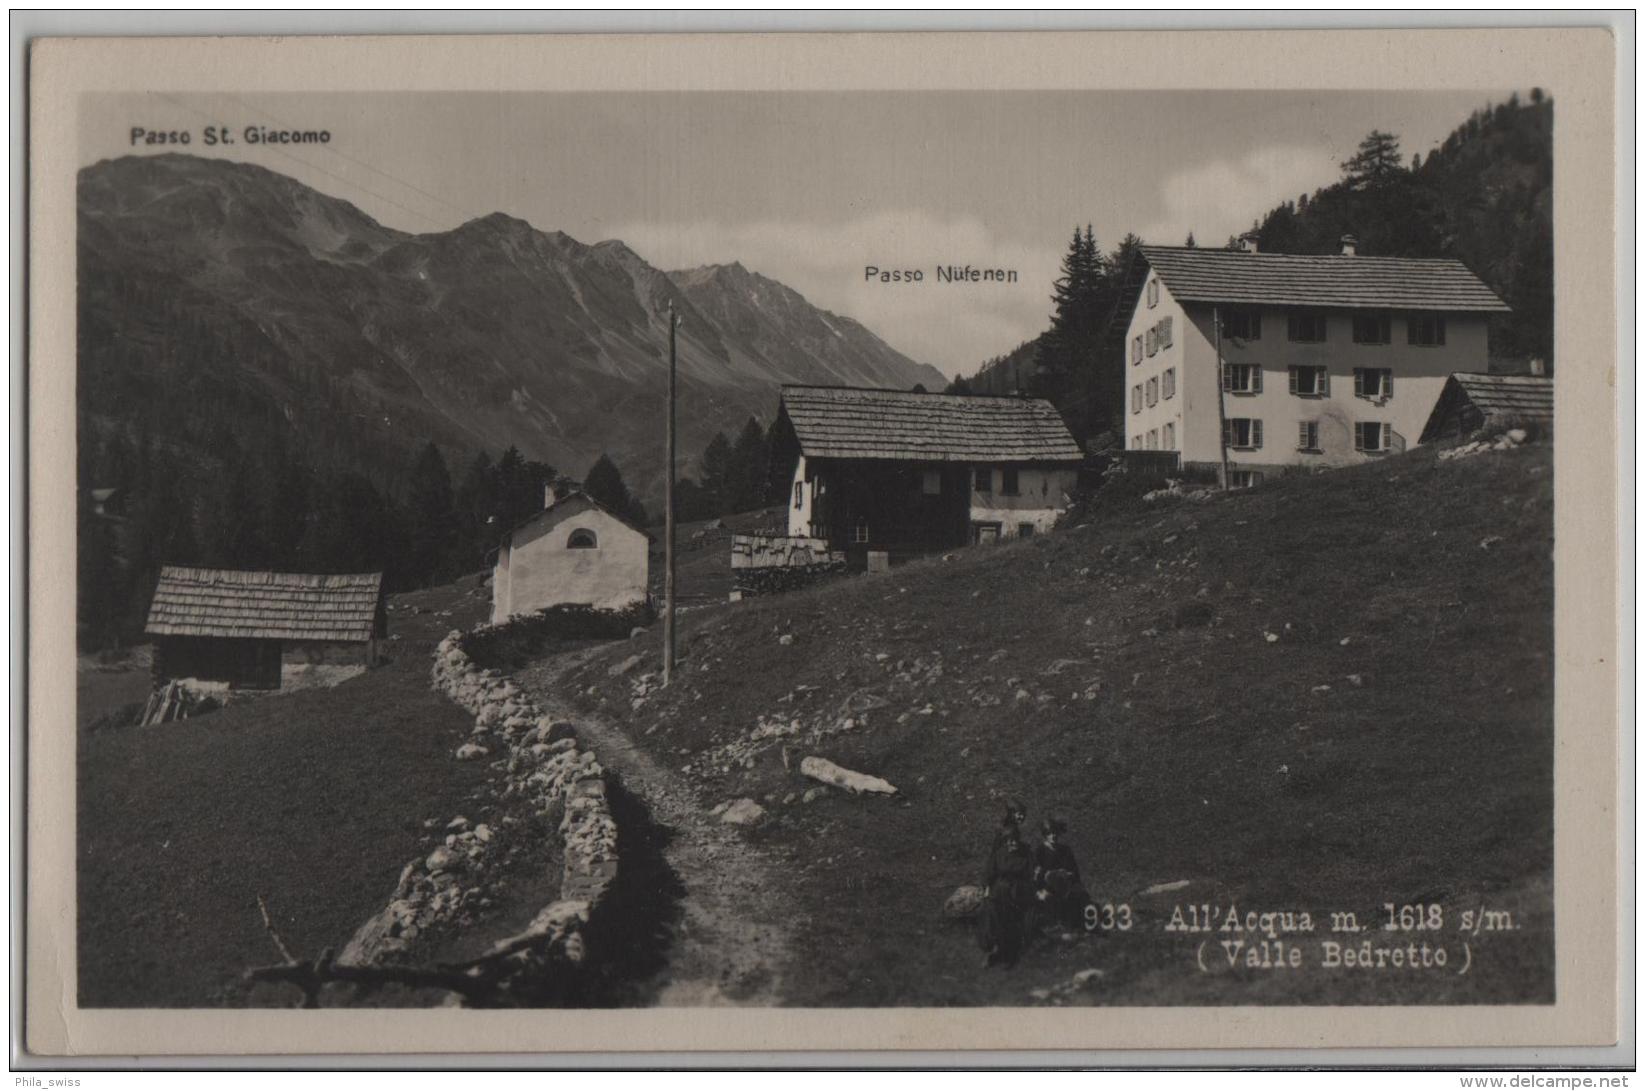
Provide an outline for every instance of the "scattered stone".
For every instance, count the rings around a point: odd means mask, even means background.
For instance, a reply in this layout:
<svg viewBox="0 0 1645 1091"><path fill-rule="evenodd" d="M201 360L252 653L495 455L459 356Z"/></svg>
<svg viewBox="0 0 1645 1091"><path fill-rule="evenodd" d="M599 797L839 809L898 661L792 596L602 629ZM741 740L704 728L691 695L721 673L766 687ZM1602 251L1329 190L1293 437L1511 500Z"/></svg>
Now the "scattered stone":
<svg viewBox="0 0 1645 1091"><path fill-rule="evenodd" d="M1264 631L1264 637L1267 643L1276 643L1280 638L1278 634L1270 631Z"/></svg>
<svg viewBox="0 0 1645 1091"><path fill-rule="evenodd" d="M895 794L897 790L894 785L880 778L846 769L820 757L811 756L801 760L800 770L803 775L830 785L843 788L854 793L866 792L880 794Z"/></svg>
<svg viewBox="0 0 1645 1091"><path fill-rule="evenodd" d="M1332 687L1328 684L1321 684L1311 687L1311 693L1315 695L1322 695L1332 692Z"/></svg>
<svg viewBox="0 0 1645 1091"><path fill-rule="evenodd" d="M618 677L626 674L643 662L643 656L636 654L624 659L609 669L608 674L612 677Z"/></svg>
<svg viewBox="0 0 1645 1091"><path fill-rule="evenodd" d="M964 885L957 888L946 900L943 906L942 913L945 918L953 920L963 920L973 918L981 911L984 900L984 891L981 887L973 885Z"/></svg>
<svg viewBox="0 0 1645 1091"><path fill-rule="evenodd" d="M1363 686L1364 682L1363 676L1359 674L1350 674L1345 677L1353 686L1358 687Z"/></svg>
<svg viewBox="0 0 1645 1091"><path fill-rule="evenodd" d="M431 873L454 870L462 867L466 861L462 855L457 853L450 848L442 846L435 849L424 859L425 867Z"/></svg>
<svg viewBox="0 0 1645 1091"><path fill-rule="evenodd" d="M487 748L474 743L465 743L457 749L455 756L457 760L464 761L471 760L488 755L489 751Z"/></svg>
<svg viewBox="0 0 1645 1091"><path fill-rule="evenodd" d="M1499 535L1490 535L1480 540L1479 547L1482 549L1490 549L1495 545L1503 541L1503 537Z"/></svg>
<svg viewBox="0 0 1645 1091"><path fill-rule="evenodd" d="M819 787L809 789L805 792L802 798L802 803L809 804L826 795L827 793L826 789Z"/></svg>
<svg viewBox="0 0 1645 1091"><path fill-rule="evenodd" d="M726 806L719 816L722 823L737 825L751 825L758 822L765 815L765 809L752 799L744 797Z"/></svg>
<svg viewBox="0 0 1645 1091"><path fill-rule="evenodd" d="M786 646L793 645L794 639L792 634L782 634L778 640L779 645Z"/></svg>
<svg viewBox="0 0 1645 1091"><path fill-rule="evenodd" d="M449 831L461 831L467 829L470 823L466 817L459 815L446 824L445 828Z"/></svg>

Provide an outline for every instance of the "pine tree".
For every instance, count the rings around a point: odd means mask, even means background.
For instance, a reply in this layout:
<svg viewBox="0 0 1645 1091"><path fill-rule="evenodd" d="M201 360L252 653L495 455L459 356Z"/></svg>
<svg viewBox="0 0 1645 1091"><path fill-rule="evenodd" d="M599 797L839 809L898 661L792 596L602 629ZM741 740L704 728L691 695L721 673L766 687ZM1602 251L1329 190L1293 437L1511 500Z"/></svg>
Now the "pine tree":
<svg viewBox="0 0 1645 1091"><path fill-rule="evenodd" d="M716 515L727 513L731 508L734 486L734 462L731 444L723 432L717 432L706 446L700 461L700 473L699 478L705 501Z"/></svg>
<svg viewBox="0 0 1645 1091"><path fill-rule="evenodd" d="M587 495L609 510L642 525L645 519L644 509L631 494L623 481L620 471L608 454L603 453L591 467L583 480L583 489Z"/></svg>
<svg viewBox="0 0 1645 1091"><path fill-rule="evenodd" d="M766 435L757 419L749 417L732 448L732 461L735 473L730 512L739 512L757 509L767 504L768 454Z"/></svg>
<svg viewBox="0 0 1645 1091"><path fill-rule="evenodd" d="M423 449L413 467L407 501L408 542L405 577L414 585L420 586L442 581L456 574L452 569L458 536L458 518L449 472L439 448L431 441Z"/></svg>
<svg viewBox="0 0 1645 1091"><path fill-rule="evenodd" d="M1360 142L1356 155L1341 164L1350 189L1359 190L1387 185L1400 171L1402 158L1397 135L1374 129Z"/></svg>
<svg viewBox="0 0 1645 1091"><path fill-rule="evenodd" d="M1197 245L1193 231L1190 229L1184 244L1187 248L1197 248Z"/></svg>

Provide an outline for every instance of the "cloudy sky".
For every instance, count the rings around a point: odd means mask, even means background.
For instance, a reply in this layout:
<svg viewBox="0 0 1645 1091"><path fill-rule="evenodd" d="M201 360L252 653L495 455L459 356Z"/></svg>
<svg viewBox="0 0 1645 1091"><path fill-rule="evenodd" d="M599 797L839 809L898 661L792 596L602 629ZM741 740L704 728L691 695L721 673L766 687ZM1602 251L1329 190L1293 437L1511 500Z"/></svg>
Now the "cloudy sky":
<svg viewBox="0 0 1645 1091"><path fill-rule="evenodd" d="M1400 134L1405 152L1430 150L1477 105L1507 97L1504 89L1473 92L835 92L126 96L83 103L82 162L135 153L183 150L259 163L352 202L385 224L407 231L440 231L496 210L589 242L618 237L665 270L734 260L794 287L818 305L859 319L899 350L952 374L966 372L1044 329L1051 283L1073 227L1090 222L1105 249L1131 230L1149 241L1180 245L1191 229L1201 244L1219 244L1278 202L1331 182L1364 133L1376 127ZM329 130L326 146L252 147L240 138L246 125ZM935 265L968 264L1017 270L1015 285L946 285L933 282ZM132 127L190 130L189 148L132 146ZM864 280L865 265L924 270L924 284L888 285ZM202 131L214 123L236 133L235 145L205 146Z"/></svg>

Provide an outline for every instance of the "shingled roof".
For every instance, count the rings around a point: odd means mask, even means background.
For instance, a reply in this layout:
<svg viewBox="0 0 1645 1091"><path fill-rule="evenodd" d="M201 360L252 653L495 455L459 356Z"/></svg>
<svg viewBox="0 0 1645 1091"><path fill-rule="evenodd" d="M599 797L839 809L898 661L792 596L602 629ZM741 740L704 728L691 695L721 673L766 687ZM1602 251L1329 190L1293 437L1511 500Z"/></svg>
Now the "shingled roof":
<svg viewBox="0 0 1645 1091"><path fill-rule="evenodd" d="M1078 462L1084 456L1055 407L1043 399L940 394L841 387L783 386L780 410L789 419L804 454L810 458L869 459L943 462Z"/></svg>
<svg viewBox="0 0 1645 1091"><path fill-rule="evenodd" d="M1552 423L1554 408L1553 380L1547 376L1453 373L1443 388L1421 437L1421 443L1437 438L1464 407L1470 405L1479 412L1482 425Z"/></svg>
<svg viewBox="0 0 1645 1091"><path fill-rule="evenodd" d="M327 575L164 566L161 571L144 632L156 636L195 636L362 642L376 635L383 573Z"/></svg>
<svg viewBox="0 0 1645 1091"><path fill-rule="evenodd" d="M1511 309L1465 265L1455 259L1417 259L1334 254L1310 255L1256 253L1219 249L1143 246L1139 250L1176 299L1183 302L1268 304L1272 305L1454 312L1506 313Z"/></svg>

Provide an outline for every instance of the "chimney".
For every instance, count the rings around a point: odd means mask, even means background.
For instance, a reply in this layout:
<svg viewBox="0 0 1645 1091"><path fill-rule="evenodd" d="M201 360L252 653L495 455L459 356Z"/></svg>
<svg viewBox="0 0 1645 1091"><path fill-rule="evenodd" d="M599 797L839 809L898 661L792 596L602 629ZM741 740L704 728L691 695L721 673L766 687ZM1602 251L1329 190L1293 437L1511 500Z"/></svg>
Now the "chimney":
<svg viewBox="0 0 1645 1091"><path fill-rule="evenodd" d="M1545 360L1541 357L1532 357L1529 362L1529 372L1532 376L1543 377L1546 375L1546 367Z"/></svg>
<svg viewBox="0 0 1645 1091"><path fill-rule="evenodd" d="M1241 235L1238 240L1242 252L1254 254L1259 253L1259 236L1257 232L1252 231Z"/></svg>
<svg viewBox="0 0 1645 1091"><path fill-rule="evenodd" d="M557 490L554 482L549 482L544 484L544 510L553 506L557 499Z"/></svg>
<svg viewBox="0 0 1645 1091"><path fill-rule="evenodd" d="M1355 256L1357 253L1357 238L1352 234L1343 234L1340 239L1340 251L1343 256Z"/></svg>

